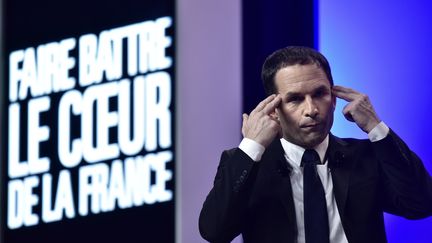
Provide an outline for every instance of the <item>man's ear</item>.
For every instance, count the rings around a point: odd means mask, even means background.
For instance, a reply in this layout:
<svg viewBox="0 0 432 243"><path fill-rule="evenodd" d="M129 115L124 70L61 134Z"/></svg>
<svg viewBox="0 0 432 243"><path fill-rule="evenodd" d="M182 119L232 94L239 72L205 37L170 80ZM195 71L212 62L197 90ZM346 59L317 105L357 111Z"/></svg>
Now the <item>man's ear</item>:
<svg viewBox="0 0 432 243"><path fill-rule="evenodd" d="M332 94L332 101L333 111L335 111L336 105L336 96Z"/></svg>

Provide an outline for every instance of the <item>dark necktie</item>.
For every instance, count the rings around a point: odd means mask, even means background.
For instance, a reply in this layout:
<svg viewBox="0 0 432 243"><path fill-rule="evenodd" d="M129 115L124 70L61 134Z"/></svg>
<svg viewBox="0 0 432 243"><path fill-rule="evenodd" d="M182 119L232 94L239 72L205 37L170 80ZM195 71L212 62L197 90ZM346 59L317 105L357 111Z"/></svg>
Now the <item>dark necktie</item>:
<svg viewBox="0 0 432 243"><path fill-rule="evenodd" d="M318 174L316 165L320 163L320 159L318 153L312 149L307 149L303 155L302 160L302 164L304 168L303 173L304 212L304 222L306 243L329 243L329 229L328 216L324 189Z"/></svg>

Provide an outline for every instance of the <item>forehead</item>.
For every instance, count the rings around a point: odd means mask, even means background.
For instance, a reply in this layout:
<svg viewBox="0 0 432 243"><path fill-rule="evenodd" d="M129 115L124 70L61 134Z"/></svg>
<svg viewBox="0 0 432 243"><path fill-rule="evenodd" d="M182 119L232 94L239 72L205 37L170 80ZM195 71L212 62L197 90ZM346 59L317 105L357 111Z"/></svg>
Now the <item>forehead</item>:
<svg viewBox="0 0 432 243"><path fill-rule="evenodd" d="M308 90L312 90L318 87L325 86L330 88L330 83L322 68L321 68L315 64L300 65L298 64L296 65L288 66L278 70L275 76L275 85L279 93L294 92L307 92Z"/></svg>

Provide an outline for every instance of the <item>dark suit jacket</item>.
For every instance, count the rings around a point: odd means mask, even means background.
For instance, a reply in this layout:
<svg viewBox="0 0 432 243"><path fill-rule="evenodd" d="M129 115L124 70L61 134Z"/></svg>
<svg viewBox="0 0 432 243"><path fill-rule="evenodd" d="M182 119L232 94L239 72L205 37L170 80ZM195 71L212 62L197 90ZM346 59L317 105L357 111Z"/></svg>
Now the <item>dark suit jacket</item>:
<svg viewBox="0 0 432 243"><path fill-rule="evenodd" d="M403 142L394 132L390 131L389 135L383 140L372 143L368 140L343 139L330 135L328 154L328 161L333 181L333 188L343 227L349 243L365 243L386 242L386 236L384 227L383 212L387 212L411 219L423 218L432 215L432 180L421 161ZM289 174L291 170L284 157L284 151L278 138L266 150L260 162L254 162L244 152L237 148L223 152L214 182L214 185L205 201L200 215L199 226L202 237L211 242L229 242L241 233L245 243L286 243L297 242L297 228Z"/></svg>

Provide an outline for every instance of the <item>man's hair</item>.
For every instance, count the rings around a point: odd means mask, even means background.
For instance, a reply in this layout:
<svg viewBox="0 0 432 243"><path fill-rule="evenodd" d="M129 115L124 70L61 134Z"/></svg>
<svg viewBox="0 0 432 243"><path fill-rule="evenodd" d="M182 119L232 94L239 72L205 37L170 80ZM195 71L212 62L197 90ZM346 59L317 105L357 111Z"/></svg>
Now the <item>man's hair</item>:
<svg viewBox="0 0 432 243"><path fill-rule="evenodd" d="M266 94L268 95L276 93L277 89L275 83L275 75L279 70L288 66L292 66L297 64L302 65L315 64L323 70L327 77L329 81L331 86L333 86L333 79L331 74L331 70L328 62L326 58L320 53L312 48L300 46L289 46L282 49L277 50L267 57L263 65L262 69L261 76Z"/></svg>

